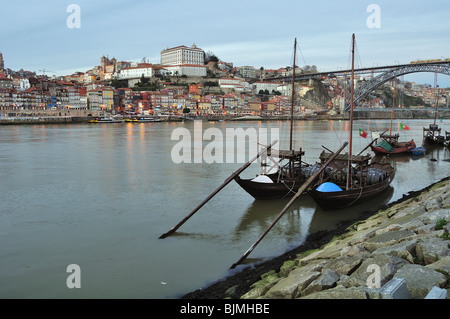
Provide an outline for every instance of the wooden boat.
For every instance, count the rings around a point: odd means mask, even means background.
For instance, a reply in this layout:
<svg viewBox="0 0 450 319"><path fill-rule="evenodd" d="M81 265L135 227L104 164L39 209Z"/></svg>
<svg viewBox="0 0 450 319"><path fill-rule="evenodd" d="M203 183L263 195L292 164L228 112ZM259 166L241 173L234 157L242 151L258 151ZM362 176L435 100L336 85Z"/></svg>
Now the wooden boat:
<svg viewBox="0 0 450 319"><path fill-rule="evenodd" d="M418 156L425 155L426 149L422 146L415 148L411 150L412 154L416 156Z"/></svg>
<svg viewBox="0 0 450 319"><path fill-rule="evenodd" d="M97 117L90 121L92 123L122 123L123 121L123 120L112 118L114 117Z"/></svg>
<svg viewBox="0 0 450 319"><path fill-rule="evenodd" d="M348 154L342 154L337 157L320 176L316 187L314 187L308 192L321 208L326 210L346 208L370 199L388 188L395 176L395 169L383 158L379 161L370 163L371 155L359 156L352 155L350 161L357 166L352 166L350 177L350 187L347 187L347 181L349 180L347 163L349 162L349 158ZM320 156L321 162L325 163L332 154L324 151Z"/></svg>
<svg viewBox="0 0 450 319"><path fill-rule="evenodd" d="M374 144L370 145L371 149L376 155L381 154L391 154L410 153L416 146L416 145L413 139L408 142L399 142L399 133L392 135L386 135L382 134L377 140Z"/></svg>
<svg viewBox="0 0 450 319"><path fill-rule="evenodd" d="M354 88L354 58L355 36L353 33L352 40L352 73L350 121L349 136L350 134L349 153L336 156L326 169L322 171L316 184L309 190L309 194L322 209L339 209L348 207L370 199L379 194L388 188L395 176L395 168L388 163L384 157L380 160L376 161L372 160L370 155L352 155L353 108ZM323 151L320 158L322 166L334 153Z"/></svg>
<svg viewBox="0 0 450 319"><path fill-rule="evenodd" d="M424 145L435 146L444 146L446 141L445 137L441 135L441 128L436 124L437 118L437 114L439 95L437 91L436 97L435 110L435 112L434 110L435 115L433 124L429 124L429 128L423 128L423 143ZM437 73L435 73L435 87L438 91L437 87Z"/></svg>
<svg viewBox="0 0 450 319"><path fill-rule="evenodd" d="M441 128L439 128L437 124L431 124L430 123L429 128L423 128L423 143L424 145L437 146L444 146L446 138L440 134L441 132Z"/></svg>
<svg viewBox="0 0 450 319"><path fill-rule="evenodd" d="M310 166L302 162L302 157L304 153L303 149L294 150L292 145L293 141L293 115L295 92L295 61L297 41L295 38L294 49L294 61L292 83L291 110L290 129L290 143L289 150L269 150L265 156L261 158L261 174L253 179L243 179L237 175L234 179L244 190L256 199L274 199L294 196L302 185L313 173ZM271 174L267 167L267 158L271 162L276 164L278 168L277 172Z"/></svg>
<svg viewBox="0 0 450 319"><path fill-rule="evenodd" d="M279 154L276 155L280 162L286 162L276 173L268 174L262 174L253 179L242 179L238 176L235 177L235 181L248 193L256 199L274 199L294 196L298 189L314 172L308 165L302 164L301 158L304 153L301 149L298 151L274 151ZM267 157L271 157L273 153L269 150L267 153Z"/></svg>
<svg viewBox="0 0 450 319"><path fill-rule="evenodd" d="M405 142L399 142L399 134L392 134L392 127L394 114L395 104L395 97L396 87L397 81L395 81L394 86L393 102L391 116L390 129L389 134L386 134L387 130L378 137L373 144L370 144L370 146L375 155L382 154L395 154L410 153L412 149L416 148L416 145L413 139L409 141Z"/></svg>

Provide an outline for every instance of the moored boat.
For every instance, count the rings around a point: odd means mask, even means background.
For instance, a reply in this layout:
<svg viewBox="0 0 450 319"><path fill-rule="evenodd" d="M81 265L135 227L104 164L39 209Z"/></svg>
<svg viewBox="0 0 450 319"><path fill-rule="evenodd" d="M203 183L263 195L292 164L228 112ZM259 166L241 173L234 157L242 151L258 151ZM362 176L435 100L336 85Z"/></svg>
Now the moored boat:
<svg viewBox="0 0 450 319"><path fill-rule="evenodd" d="M411 150L412 154L416 156L425 155L426 149L422 146L415 148Z"/></svg>
<svg viewBox="0 0 450 319"><path fill-rule="evenodd" d="M289 150L281 150L275 151L271 149L262 157L261 166L262 174L253 179L243 179L238 175L234 177L235 181L248 193L256 199L274 199L294 196L298 190L311 175L311 166L302 162L302 157L304 153L303 149L293 150L293 113L295 98L295 59L296 53L297 41L295 38L294 47L294 58L292 80L291 109L290 124L290 141ZM271 173L268 169L267 158L271 162L276 164L277 172Z"/></svg>
<svg viewBox="0 0 450 319"><path fill-rule="evenodd" d="M375 143L370 146L372 150L376 155L381 154L393 154L408 153L412 151L412 150L417 147L413 139L407 142L398 142L399 134L387 135L381 134L379 138L376 139Z"/></svg>
<svg viewBox="0 0 450 319"><path fill-rule="evenodd" d="M90 121L92 123L120 123L125 122L121 119L117 119L112 117L97 117Z"/></svg>
<svg viewBox="0 0 450 319"><path fill-rule="evenodd" d="M312 188L309 192L311 196L320 207L325 210L346 208L358 204L371 198L382 192L389 187L395 176L395 169L383 158L379 161L370 162L371 155L359 156L351 155L351 162L356 165L351 167L351 174L348 174L347 165L349 158L348 154L343 154L336 157L334 161L321 173L317 186ZM322 152L320 158L323 164L333 154ZM350 187L347 186L347 182L350 177Z"/></svg>
<svg viewBox="0 0 450 319"><path fill-rule="evenodd" d="M308 191L311 196L320 207L326 210L331 209L340 209L349 207L372 198L381 193L389 187L395 176L395 168L387 162L385 156L380 160L371 160L371 155L353 155L352 150L354 82L354 64L355 36L353 33L352 40L352 71L350 107L349 150L347 154L339 155L334 158L327 168L323 170L319 176L318 182ZM332 158L333 153L323 151L320 157L322 167Z"/></svg>

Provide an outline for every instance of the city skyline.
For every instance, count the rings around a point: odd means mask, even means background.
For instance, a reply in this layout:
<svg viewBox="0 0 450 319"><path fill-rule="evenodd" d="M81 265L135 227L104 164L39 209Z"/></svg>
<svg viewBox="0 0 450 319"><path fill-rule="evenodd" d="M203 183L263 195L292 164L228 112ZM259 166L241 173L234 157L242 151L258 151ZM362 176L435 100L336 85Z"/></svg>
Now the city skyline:
<svg viewBox="0 0 450 319"><path fill-rule="evenodd" d="M448 33L450 22L447 18L450 4L442 0L397 2L385 1L363 1L351 0L339 3L331 1L305 4L299 1L229 1L225 3L199 0L185 1L175 0L163 1L95 1L58 1L46 0L38 3L25 1L2 4L3 18L0 22L0 50L3 54L6 68L16 70L23 69L42 74L45 69L49 75L66 75L77 71L84 72L97 65L100 57L105 55L126 61L141 61L144 57L151 63L159 63L161 50L180 45L190 46L194 43L206 52L212 52L225 62L230 62L237 66L249 65L258 68L276 69L292 64L293 38L297 38L300 51L297 57L297 66L316 65L321 72L349 68L351 34L355 32L357 43L357 66L366 67L409 63L414 60L450 58L450 43ZM430 73L417 73L405 76L405 80L433 84L434 75ZM69 8L72 3L80 9L78 26L70 26L68 22L72 13ZM437 83L442 87L450 87L450 76L440 75Z"/></svg>

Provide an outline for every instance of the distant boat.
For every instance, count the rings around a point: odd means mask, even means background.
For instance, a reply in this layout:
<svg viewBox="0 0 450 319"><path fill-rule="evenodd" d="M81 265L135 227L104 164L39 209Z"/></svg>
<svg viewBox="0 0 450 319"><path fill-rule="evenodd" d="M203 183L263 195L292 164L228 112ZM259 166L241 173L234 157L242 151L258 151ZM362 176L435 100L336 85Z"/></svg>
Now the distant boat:
<svg viewBox="0 0 450 319"><path fill-rule="evenodd" d="M396 86L397 82L395 79L394 86L393 103L392 108L390 125L389 134L385 134L387 130L380 135L370 146L372 150L376 155L381 154L395 154L410 153L412 149L416 148L416 145L413 139L409 141L405 142L399 142L399 134L392 134L392 127L394 115L395 104L395 100ZM401 124L401 130L409 130L408 126Z"/></svg>
<svg viewBox="0 0 450 319"><path fill-rule="evenodd" d="M441 129L436 123L437 119L437 115L439 96L439 90L437 84L437 73L435 73L435 87L437 90L435 108L435 112L434 110L435 115L433 124L429 124L429 128L423 128L423 143L424 145L435 146L444 146L446 141L446 137L442 136L441 133Z"/></svg>
<svg viewBox="0 0 450 319"><path fill-rule="evenodd" d="M411 150L412 154L416 156L425 155L426 149L422 146L415 148Z"/></svg>
<svg viewBox="0 0 450 319"><path fill-rule="evenodd" d="M336 156L332 162L325 168L319 176L319 180L308 192L318 205L325 210L346 208L370 199L379 194L388 188L395 176L395 168L386 161L385 157L378 161L373 160L369 163L371 159L371 155L352 155L353 112L354 86L354 64L355 36L353 33L352 40L352 66L351 95L350 124L349 133L350 134L349 153ZM320 158L322 166L332 157L333 153L323 151Z"/></svg>
<svg viewBox="0 0 450 319"><path fill-rule="evenodd" d="M116 119L112 117L97 117L90 121L92 123L120 123L124 122L124 121L120 119Z"/></svg>
<svg viewBox="0 0 450 319"><path fill-rule="evenodd" d="M153 122L159 122L162 120L158 118L148 117L135 117L130 119L125 119L125 122L144 123Z"/></svg>
<svg viewBox="0 0 450 319"><path fill-rule="evenodd" d="M407 142L399 142L399 133L392 135L387 135L381 134L379 138L377 138L374 144L370 145L372 151L376 154L393 154L408 153L412 151L416 146L416 145L413 139Z"/></svg>

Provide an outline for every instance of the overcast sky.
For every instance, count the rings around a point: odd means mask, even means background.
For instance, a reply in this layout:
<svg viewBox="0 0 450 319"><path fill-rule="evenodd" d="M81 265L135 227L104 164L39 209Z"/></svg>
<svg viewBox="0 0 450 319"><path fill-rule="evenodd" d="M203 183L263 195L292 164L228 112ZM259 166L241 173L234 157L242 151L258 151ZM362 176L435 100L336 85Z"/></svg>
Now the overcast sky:
<svg viewBox="0 0 450 319"><path fill-rule="evenodd" d="M94 0L44 0L36 1L26 0L10 1L0 0L0 50L3 54L6 67L15 70L24 69L40 73L42 69L62 74L69 74L75 71L86 71L99 63L103 55L126 61L141 61L144 56L152 63L160 63L160 53L163 49L180 45L190 46L194 43L206 52L211 51L223 61L232 63L236 66L250 65L259 68L278 68L292 64L294 37L298 38L298 65L315 65L322 71L349 68L351 34L356 33L358 66L365 67L408 63L413 60L450 58L450 0L395 0L318 0L314 1L292 0L229 0L225 1L207 0ZM66 22L73 12L66 12L71 3L80 7L80 28L69 28ZM434 75L429 73L404 76L406 80L433 84ZM439 86L450 87L450 76L439 75ZM366 12L370 4L377 4L380 13L378 21L374 15L375 11Z"/></svg>

